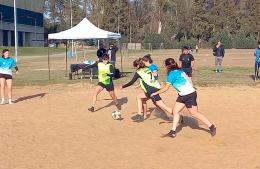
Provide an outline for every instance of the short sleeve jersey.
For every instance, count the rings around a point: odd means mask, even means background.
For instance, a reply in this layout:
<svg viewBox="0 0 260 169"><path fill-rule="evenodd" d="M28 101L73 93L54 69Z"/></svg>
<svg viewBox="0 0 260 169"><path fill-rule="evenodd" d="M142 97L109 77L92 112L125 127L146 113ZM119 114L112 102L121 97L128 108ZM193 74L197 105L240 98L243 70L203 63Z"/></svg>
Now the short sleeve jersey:
<svg viewBox="0 0 260 169"><path fill-rule="evenodd" d="M255 60L256 62L260 63L260 48L256 48L255 51L255 58L256 56Z"/></svg>
<svg viewBox="0 0 260 169"><path fill-rule="evenodd" d="M177 91L180 96L182 96L190 94L194 92L195 90L192 85L188 79L187 75L181 70L172 70L167 76L167 83L171 84Z"/></svg>
<svg viewBox="0 0 260 169"><path fill-rule="evenodd" d="M16 63L14 59L10 57L6 58L1 57L0 60L0 73L3 74L12 75L12 68L15 68L16 67Z"/></svg>
<svg viewBox="0 0 260 169"><path fill-rule="evenodd" d="M157 65L153 64L152 63L149 67L150 72L158 72L158 68ZM158 76L155 76L154 79L157 80L158 80Z"/></svg>
<svg viewBox="0 0 260 169"><path fill-rule="evenodd" d="M179 60L180 61L182 62L182 68L190 68L191 66L191 62L195 60L194 59L193 55L189 54L181 54Z"/></svg>

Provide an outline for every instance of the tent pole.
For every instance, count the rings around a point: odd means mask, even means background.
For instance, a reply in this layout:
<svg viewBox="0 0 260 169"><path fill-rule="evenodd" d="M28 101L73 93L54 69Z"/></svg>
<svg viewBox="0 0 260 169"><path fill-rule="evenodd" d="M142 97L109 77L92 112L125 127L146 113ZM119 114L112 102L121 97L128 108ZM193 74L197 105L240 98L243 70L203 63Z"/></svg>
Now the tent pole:
<svg viewBox="0 0 260 169"><path fill-rule="evenodd" d="M50 81L50 55L49 42L49 38L48 40L48 44L47 42L48 48L48 78Z"/></svg>
<svg viewBox="0 0 260 169"><path fill-rule="evenodd" d="M120 60L121 64L120 62L121 72L123 72L123 65L122 64L123 60L122 49L120 45L120 41L118 40L117 39L118 43L118 47L120 48L121 59Z"/></svg>
<svg viewBox="0 0 260 169"><path fill-rule="evenodd" d="M67 75L68 69L67 71L68 67L67 69L68 65L68 61L67 57L68 59L67 54L68 48L67 50L68 47L67 42L68 44L68 40L66 40L66 51L65 58L66 56L65 61L66 66L65 64L66 67L66 70L65 77L67 77Z"/></svg>

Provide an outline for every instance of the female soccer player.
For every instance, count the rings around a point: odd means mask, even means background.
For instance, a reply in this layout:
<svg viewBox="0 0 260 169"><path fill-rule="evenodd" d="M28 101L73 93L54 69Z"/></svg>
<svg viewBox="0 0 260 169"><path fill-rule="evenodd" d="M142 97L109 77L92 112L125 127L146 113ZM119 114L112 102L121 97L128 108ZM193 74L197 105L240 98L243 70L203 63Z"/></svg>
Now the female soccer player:
<svg viewBox="0 0 260 169"><path fill-rule="evenodd" d="M153 103L158 106L163 110L165 110L171 114L172 113L172 109L166 106L159 95L159 94L151 96L151 94L160 90L160 85L158 81L159 80L154 80L154 78L151 74L149 70L144 64L141 57L133 62L133 66L137 69L132 80L126 84L122 86L121 85L121 89L128 87L132 85L136 82L136 80L140 79L141 88L143 89L144 93L139 94L137 95L138 111L137 115L132 118L134 120L138 121L142 121L144 120L143 111L145 112L144 108L143 110L143 105L142 103L149 99L152 99Z"/></svg>
<svg viewBox="0 0 260 169"><path fill-rule="evenodd" d="M157 95L166 92L172 85L178 92L178 97L175 104L173 108L173 112L174 118L173 123L172 130L164 136L174 137L173 138L176 136L176 130L177 126L180 116L179 114L182 109L186 106L186 107L193 117L194 117L200 120L209 127L209 131L213 137L216 133L216 129L215 125L210 122L204 115L198 112L197 99L197 93L195 89L193 88L192 84L187 76L183 71L179 69L178 65L173 58L169 58L165 60L165 66L167 73L167 83L165 87L158 91L152 94L152 96L156 96Z"/></svg>
<svg viewBox="0 0 260 169"><path fill-rule="evenodd" d="M154 80L158 80L158 68L156 64L154 64L150 54L146 54L148 55L143 56L142 61L144 62L145 66L149 68L150 71L152 76L154 76Z"/></svg>
<svg viewBox="0 0 260 169"><path fill-rule="evenodd" d="M1 94L1 100L0 104L5 104L5 98L4 100L5 94L5 89L7 86L8 99L8 103L10 104L14 103L12 101L12 78L13 80L12 73L12 69L15 68L17 74L18 72L18 68L14 59L10 57L9 56L10 52L8 49L4 49L2 52L2 56L0 59L0 76Z"/></svg>
<svg viewBox="0 0 260 169"><path fill-rule="evenodd" d="M116 107L119 109L118 104L117 98L114 91L114 86L112 78L114 70L114 69L113 65L109 63L109 58L108 54L104 54L102 58L102 61L89 66L88 68L96 67L97 65L98 69L98 83L95 89L92 100L92 106L88 109L90 112L94 112L95 110L95 104L97 99L97 95L105 88L108 92L113 100Z"/></svg>

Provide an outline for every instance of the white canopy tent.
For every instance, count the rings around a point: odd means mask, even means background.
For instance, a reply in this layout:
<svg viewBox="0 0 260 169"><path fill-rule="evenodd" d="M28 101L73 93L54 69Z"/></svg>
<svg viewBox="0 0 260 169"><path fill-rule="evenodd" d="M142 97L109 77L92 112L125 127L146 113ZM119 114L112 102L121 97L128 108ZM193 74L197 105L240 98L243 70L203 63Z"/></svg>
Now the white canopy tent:
<svg viewBox="0 0 260 169"><path fill-rule="evenodd" d="M75 26L70 29L57 33L50 34L48 35L48 39L74 40L79 39L79 40L86 39L117 39L121 38L121 35L119 33L115 33L103 30L99 28L94 25L86 18L84 18L79 24Z"/></svg>
<svg viewBox="0 0 260 169"><path fill-rule="evenodd" d="M115 33L104 30L101 29L92 24L87 18L84 18L80 23L73 27L67 30L57 33L48 34L48 43L50 39L51 40L75 40L94 39L120 39L121 37L122 36L118 33ZM48 51L48 62L49 78L50 80L50 64L49 49ZM66 44L66 74L67 72L67 42Z"/></svg>

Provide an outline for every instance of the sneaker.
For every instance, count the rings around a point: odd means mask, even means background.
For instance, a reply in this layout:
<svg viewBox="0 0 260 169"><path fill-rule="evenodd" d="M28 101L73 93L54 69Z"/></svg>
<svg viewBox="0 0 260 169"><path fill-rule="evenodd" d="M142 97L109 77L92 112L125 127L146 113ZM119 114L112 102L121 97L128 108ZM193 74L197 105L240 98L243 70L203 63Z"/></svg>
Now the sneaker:
<svg viewBox="0 0 260 169"><path fill-rule="evenodd" d="M209 128L209 129L211 136L215 136L216 134L216 126L212 124Z"/></svg>
<svg viewBox="0 0 260 169"><path fill-rule="evenodd" d="M4 98L2 98L0 103L1 105L5 104L5 102Z"/></svg>
<svg viewBox="0 0 260 169"><path fill-rule="evenodd" d="M87 109L91 112L94 112L94 107L93 106Z"/></svg>
<svg viewBox="0 0 260 169"><path fill-rule="evenodd" d="M170 132L162 136L164 137L168 137L175 138L176 136L176 131L172 130L170 130Z"/></svg>

